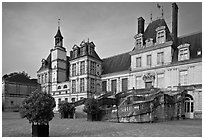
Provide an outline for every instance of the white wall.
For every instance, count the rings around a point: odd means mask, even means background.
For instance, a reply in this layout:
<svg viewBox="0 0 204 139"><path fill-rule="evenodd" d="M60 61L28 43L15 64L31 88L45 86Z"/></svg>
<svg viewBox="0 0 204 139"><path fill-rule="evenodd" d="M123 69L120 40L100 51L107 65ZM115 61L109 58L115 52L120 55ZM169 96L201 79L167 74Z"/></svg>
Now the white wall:
<svg viewBox="0 0 204 139"><path fill-rule="evenodd" d="M167 65L171 63L172 59L171 55L172 51L172 50L171 46L168 46L163 48L150 51L137 54L131 56L131 70L134 70L132 71L140 69L151 68L148 66L147 65L147 55L150 55L151 54L152 59L152 63L151 67L153 67L160 66L157 63L157 53L162 52L164 52L164 65ZM139 68L137 67L136 69L136 59L137 57L141 57L141 67Z"/></svg>
<svg viewBox="0 0 204 139"><path fill-rule="evenodd" d="M122 91L122 79L124 78L128 78L128 89L131 88L132 88L132 83L129 78L129 73L127 72L123 72L125 73L121 73L110 75L104 75L106 76L102 75L105 77L102 77L102 81L106 81L107 82L107 86L105 87L107 87L107 91L112 91L111 88L111 82L112 80L116 80L117 84L116 87L117 85L117 92L115 93L118 93Z"/></svg>

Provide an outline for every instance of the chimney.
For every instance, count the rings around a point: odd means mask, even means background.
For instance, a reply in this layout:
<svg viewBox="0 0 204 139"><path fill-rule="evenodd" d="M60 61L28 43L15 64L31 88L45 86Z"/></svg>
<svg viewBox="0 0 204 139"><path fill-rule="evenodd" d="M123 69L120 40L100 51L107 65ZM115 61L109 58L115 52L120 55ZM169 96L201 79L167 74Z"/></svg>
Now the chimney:
<svg viewBox="0 0 204 139"><path fill-rule="evenodd" d="M141 17L139 17L138 20L138 35L139 33L143 34L144 32L144 26L145 20Z"/></svg>
<svg viewBox="0 0 204 139"><path fill-rule="evenodd" d="M175 46L177 47L177 39L178 35L177 37L178 31L178 7L176 3L172 3L172 35L173 41Z"/></svg>

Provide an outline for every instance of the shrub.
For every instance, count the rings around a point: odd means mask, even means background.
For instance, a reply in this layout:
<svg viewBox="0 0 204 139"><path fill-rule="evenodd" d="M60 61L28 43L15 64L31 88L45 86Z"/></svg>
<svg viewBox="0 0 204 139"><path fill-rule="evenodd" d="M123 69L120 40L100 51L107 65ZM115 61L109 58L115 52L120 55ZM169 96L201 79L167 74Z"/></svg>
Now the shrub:
<svg viewBox="0 0 204 139"><path fill-rule="evenodd" d="M83 111L89 114L98 114L98 113L100 110L99 105L97 100L93 98L88 98L85 103L85 105Z"/></svg>
<svg viewBox="0 0 204 139"><path fill-rule="evenodd" d="M41 91L37 90L31 94L26 98L24 100L22 104L21 111L22 117L24 118L26 117L29 121L29 122L33 124L36 123L41 125L46 124L50 121L51 121L54 116L53 110L56 105L55 102L54 98L51 95Z"/></svg>
<svg viewBox="0 0 204 139"><path fill-rule="evenodd" d="M62 101L59 105L59 110L57 110L61 113L73 113L75 111L75 107L73 106L74 105L65 101Z"/></svg>

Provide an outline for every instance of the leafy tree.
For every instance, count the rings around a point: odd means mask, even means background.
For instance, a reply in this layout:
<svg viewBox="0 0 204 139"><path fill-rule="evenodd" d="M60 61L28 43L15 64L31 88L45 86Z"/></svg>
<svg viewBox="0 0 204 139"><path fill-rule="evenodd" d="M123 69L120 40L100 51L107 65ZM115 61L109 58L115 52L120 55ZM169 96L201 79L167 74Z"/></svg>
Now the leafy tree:
<svg viewBox="0 0 204 139"><path fill-rule="evenodd" d="M97 100L93 98L90 98L86 100L85 105L83 111L89 114L97 114L100 110L100 108Z"/></svg>
<svg viewBox="0 0 204 139"><path fill-rule="evenodd" d="M57 110L61 113L73 113L74 110L75 112L75 108L72 104L65 101L62 101L59 105L59 110Z"/></svg>
<svg viewBox="0 0 204 139"><path fill-rule="evenodd" d="M56 105L55 102L54 98L51 95L41 91L37 90L31 94L26 98L24 100L22 104L21 110L22 116L22 118L26 118L30 121L29 122L33 124L36 123L40 125L48 124L48 122L52 120L54 116L54 114L53 110Z"/></svg>

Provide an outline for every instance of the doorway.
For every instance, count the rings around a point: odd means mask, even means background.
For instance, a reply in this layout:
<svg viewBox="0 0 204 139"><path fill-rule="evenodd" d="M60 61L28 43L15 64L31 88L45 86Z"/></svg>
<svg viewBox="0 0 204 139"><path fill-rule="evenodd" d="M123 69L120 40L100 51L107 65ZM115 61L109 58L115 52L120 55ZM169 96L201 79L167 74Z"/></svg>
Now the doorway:
<svg viewBox="0 0 204 139"><path fill-rule="evenodd" d="M185 116L186 118L190 118L190 119L194 118L194 104L193 97L191 95L187 94L185 98Z"/></svg>
<svg viewBox="0 0 204 139"><path fill-rule="evenodd" d="M152 87L152 81L148 81L150 82L145 82L145 88L149 88L148 89Z"/></svg>

